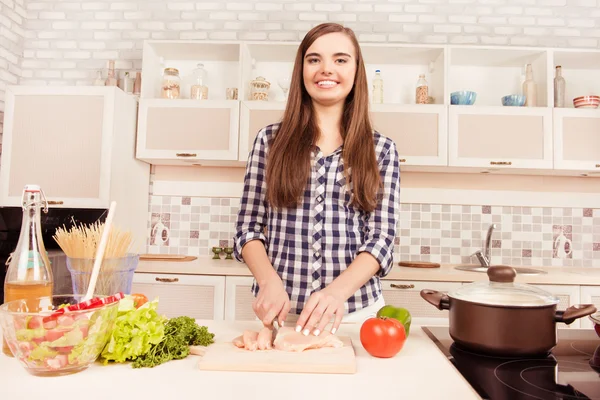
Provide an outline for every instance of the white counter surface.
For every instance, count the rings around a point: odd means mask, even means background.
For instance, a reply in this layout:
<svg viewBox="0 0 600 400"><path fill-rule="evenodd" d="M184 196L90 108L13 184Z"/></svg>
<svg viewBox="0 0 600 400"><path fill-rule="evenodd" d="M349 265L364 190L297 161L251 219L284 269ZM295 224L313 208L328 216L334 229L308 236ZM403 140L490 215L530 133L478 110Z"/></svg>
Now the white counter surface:
<svg viewBox="0 0 600 400"><path fill-rule="evenodd" d="M197 369L198 357L190 355L185 360L171 361L151 369L134 369L128 364L102 366L99 362L76 374L59 377L36 377L29 374L20 365L17 360L0 353L0 399L5 400L43 400L72 398L85 399L158 399L195 398L203 400L250 399L270 399L274 398L307 400L320 399L481 399L418 325L411 326L410 335L402 351L393 358L383 359L370 356L361 345L359 337L360 324L343 324L337 334L351 336L356 354L358 373L346 375L202 371ZM209 330L215 334L215 341L227 341L240 334L245 329L257 329L261 324L257 322L231 322L198 320L199 324L208 326Z"/></svg>
<svg viewBox="0 0 600 400"><path fill-rule="evenodd" d="M164 261L140 261L136 273L193 274L203 275L252 276L246 265L235 260L215 260L207 256L191 261L184 262ZM489 279L485 273L456 270L454 264L444 264L439 268L418 268L400 267L395 260L391 273L383 279L391 280L437 281L448 282L469 282ZM532 284L575 285L600 285L600 268L531 266L543 270L548 274L532 275L518 275L515 281Z"/></svg>

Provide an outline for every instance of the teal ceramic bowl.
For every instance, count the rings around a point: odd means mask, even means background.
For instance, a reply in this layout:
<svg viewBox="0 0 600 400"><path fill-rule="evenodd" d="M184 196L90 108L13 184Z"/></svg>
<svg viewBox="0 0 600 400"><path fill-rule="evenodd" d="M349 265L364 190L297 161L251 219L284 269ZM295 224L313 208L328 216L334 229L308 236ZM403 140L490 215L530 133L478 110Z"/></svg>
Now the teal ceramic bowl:
<svg viewBox="0 0 600 400"><path fill-rule="evenodd" d="M503 106L524 106L524 105L526 101L526 96L524 95L508 95L503 97L502 96L501 101Z"/></svg>
<svg viewBox="0 0 600 400"><path fill-rule="evenodd" d="M477 93L472 91L457 91L451 93L450 98L452 105L473 105L477 97Z"/></svg>

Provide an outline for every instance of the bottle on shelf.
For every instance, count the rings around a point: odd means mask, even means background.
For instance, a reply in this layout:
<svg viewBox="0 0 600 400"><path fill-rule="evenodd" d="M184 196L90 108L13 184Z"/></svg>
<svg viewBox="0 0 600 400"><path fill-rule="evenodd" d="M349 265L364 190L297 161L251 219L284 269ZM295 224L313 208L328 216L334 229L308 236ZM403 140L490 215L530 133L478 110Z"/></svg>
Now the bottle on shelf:
<svg viewBox="0 0 600 400"><path fill-rule="evenodd" d="M383 92L383 80L381 75L381 71L378 69L376 70L375 71L375 76L373 80L373 87L372 100L374 104L382 104L384 95Z"/></svg>
<svg viewBox="0 0 600 400"><path fill-rule="evenodd" d="M527 63L526 68L526 73L525 80L523 83L523 93L526 97L525 106L530 107L537 107L537 95L536 84L533 78L532 65Z"/></svg>
<svg viewBox="0 0 600 400"><path fill-rule="evenodd" d="M105 86L105 81L103 77L102 76L102 71L100 70L99 69L96 73L96 77L93 83L95 87L96 86Z"/></svg>
<svg viewBox="0 0 600 400"><path fill-rule="evenodd" d="M428 84L425 78L425 74L420 74L416 85L416 89L415 104L428 104L429 101Z"/></svg>
<svg viewBox="0 0 600 400"><path fill-rule="evenodd" d="M554 107L565 107L565 80L562 74L562 67L559 65L555 67L556 72L554 82Z"/></svg>
<svg viewBox="0 0 600 400"><path fill-rule="evenodd" d="M50 262L43 242L41 226L41 218L42 206L44 212L48 212L47 202L41 188L37 185L26 185L23 192L22 203L23 214L20 235L15 249L7 262L8 266L4 284L4 302L25 299L27 307L30 312L40 311L39 297L53 296L53 276ZM12 353L5 341L3 341L3 353L12 357Z"/></svg>
<svg viewBox="0 0 600 400"><path fill-rule="evenodd" d="M110 59L109 63L107 79L105 81L105 86L117 86L117 79L115 73L115 61Z"/></svg>
<svg viewBox="0 0 600 400"><path fill-rule="evenodd" d="M197 68L192 72L192 82L190 96L191 99L201 100L202 99L208 99L207 73L207 72L202 63L197 64Z"/></svg>
<svg viewBox="0 0 600 400"><path fill-rule="evenodd" d="M133 87L133 94L136 95L140 95L141 89L141 72L139 71L137 71Z"/></svg>

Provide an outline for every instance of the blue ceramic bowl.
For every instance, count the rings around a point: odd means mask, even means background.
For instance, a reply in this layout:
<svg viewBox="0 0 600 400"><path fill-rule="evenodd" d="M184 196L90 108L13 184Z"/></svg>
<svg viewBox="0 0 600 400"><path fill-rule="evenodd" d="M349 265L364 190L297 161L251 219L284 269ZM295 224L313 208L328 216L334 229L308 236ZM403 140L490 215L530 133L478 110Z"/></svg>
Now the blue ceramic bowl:
<svg viewBox="0 0 600 400"><path fill-rule="evenodd" d="M477 96L476 92L470 91L455 91L457 92L452 92L450 96L452 105L473 105L475 101Z"/></svg>
<svg viewBox="0 0 600 400"><path fill-rule="evenodd" d="M526 100L526 96L524 95L509 95L502 97L501 101L503 106L524 106Z"/></svg>

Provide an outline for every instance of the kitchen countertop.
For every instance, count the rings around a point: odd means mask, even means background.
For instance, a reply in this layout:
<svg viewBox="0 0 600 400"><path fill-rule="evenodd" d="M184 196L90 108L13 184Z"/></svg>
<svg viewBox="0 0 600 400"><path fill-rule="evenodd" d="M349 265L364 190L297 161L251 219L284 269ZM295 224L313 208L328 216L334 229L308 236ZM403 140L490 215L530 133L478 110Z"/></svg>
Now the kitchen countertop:
<svg viewBox="0 0 600 400"><path fill-rule="evenodd" d="M236 276L252 276L246 265L235 260L214 260L209 255L192 261L154 261L140 260L136 273L155 273L178 274ZM487 274L483 273L457 270L453 268L458 264L444 264L439 268L411 268L398 266L398 259L391 271L384 279L389 280L401 280L453 282L470 282L488 279ZM575 285L600 285L600 268L530 266L547 271L547 274L533 275L518 275L515 281L532 284Z"/></svg>
<svg viewBox="0 0 600 400"><path fill-rule="evenodd" d="M307 400L325 398L363 399L367 398L386 399L481 399L418 325L412 325L410 335L402 350L394 358L384 359L372 357L363 348L359 339L360 324L343 324L337 334L351 337L356 354L357 374L311 374L204 371L197 369L198 356L189 355L185 360L171 361L151 369L133 369L129 364L113 364L106 366L97 363L85 370L72 375L49 378L41 378L30 375L19 365L17 360L0 353L0 374L2 385L2 398L11 400L64 399L66 394L77 393L85 399L104 399L114 397L129 399L172 399L177 391L180 398L225 399L263 399L277 395L285 400L296 399ZM205 320L198 320L199 325L206 325L215 335L215 341L227 341L240 334L245 329L258 329L261 323L255 321L233 322ZM114 390L104 384L110 383Z"/></svg>

